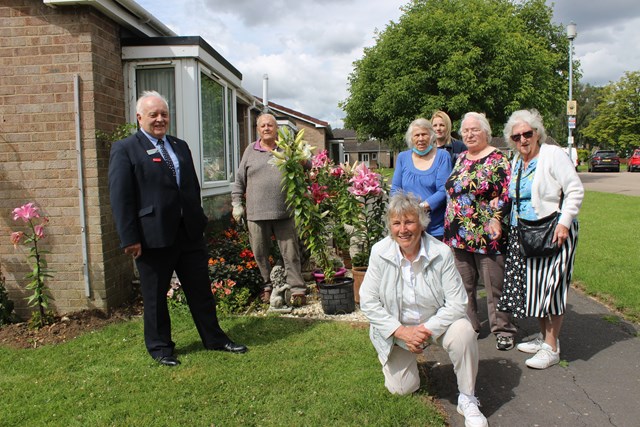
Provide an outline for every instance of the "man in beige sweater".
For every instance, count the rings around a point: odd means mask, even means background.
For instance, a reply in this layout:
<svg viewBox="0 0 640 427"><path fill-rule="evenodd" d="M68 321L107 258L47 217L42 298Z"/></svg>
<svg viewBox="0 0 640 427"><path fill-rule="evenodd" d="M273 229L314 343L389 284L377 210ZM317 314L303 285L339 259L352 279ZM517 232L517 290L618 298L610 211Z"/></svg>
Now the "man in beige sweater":
<svg viewBox="0 0 640 427"><path fill-rule="evenodd" d="M306 286L302 277L299 242L292 214L286 206L284 192L281 185L282 176L280 171L269 162L276 147L278 126L275 117L270 114L263 114L258 117L257 128L259 139L245 150L240 163L232 190L233 218L239 221L245 213L245 207L251 247L264 282L261 298L263 302L269 302L272 288L270 281L271 266L269 259L272 235L276 237L284 263L287 284L291 287L292 305L299 306L306 304Z"/></svg>

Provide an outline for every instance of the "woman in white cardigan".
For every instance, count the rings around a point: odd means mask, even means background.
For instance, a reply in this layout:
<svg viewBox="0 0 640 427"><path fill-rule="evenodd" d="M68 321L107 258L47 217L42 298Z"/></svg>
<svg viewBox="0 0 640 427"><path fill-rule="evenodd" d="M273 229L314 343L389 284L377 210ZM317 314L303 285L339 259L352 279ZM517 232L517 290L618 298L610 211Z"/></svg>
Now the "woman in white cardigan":
<svg viewBox="0 0 640 427"><path fill-rule="evenodd" d="M545 369L559 362L560 347L558 338L565 313L567 296L572 274L579 228L577 218L584 194L583 186L568 156L559 146L546 144L546 134L540 114L535 110L518 110L511 115L504 129L504 136L516 149L517 153L512 162L512 172L509 193L512 204L507 254L505 262L505 280L499 310L511 312L514 317L536 317L539 321L541 332L534 340L517 344L518 350L535 355L525 361L527 366L537 369ZM560 248L558 254L548 257L534 257L524 258L520 253L517 231L517 217L530 220L543 218L557 211L560 218L554 232L554 240ZM516 190L519 184L519 204Z"/></svg>
<svg viewBox="0 0 640 427"><path fill-rule="evenodd" d="M449 247L425 232L429 221L428 214L419 205L420 201L412 194L398 192L391 197L387 214L387 226L390 234L373 246L366 275L360 290L360 306L370 323L370 338L378 354L385 380L385 385L391 393L404 395L417 391L420 385L416 358L430 342L440 345L448 352L456 374L459 392L457 411L465 417L465 426L487 426L487 421L478 408L479 403L475 395L475 384L478 367L478 352L477 335L466 314L467 295L454 262L453 255Z"/></svg>

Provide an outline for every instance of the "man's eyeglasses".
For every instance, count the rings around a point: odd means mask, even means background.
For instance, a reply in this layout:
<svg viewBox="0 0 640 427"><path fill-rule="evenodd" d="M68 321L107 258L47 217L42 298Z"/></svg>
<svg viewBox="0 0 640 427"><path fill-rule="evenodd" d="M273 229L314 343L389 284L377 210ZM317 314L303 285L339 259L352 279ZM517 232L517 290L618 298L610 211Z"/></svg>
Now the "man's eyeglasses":
<svg viewBox="0 0 640 427"><path fill-rule="evenodd" d="M531 131L528 131L518 134L511 135L510 137L515 143L520 142L522 137L529 139L533 136L534 130L529 130Z"/></svg>

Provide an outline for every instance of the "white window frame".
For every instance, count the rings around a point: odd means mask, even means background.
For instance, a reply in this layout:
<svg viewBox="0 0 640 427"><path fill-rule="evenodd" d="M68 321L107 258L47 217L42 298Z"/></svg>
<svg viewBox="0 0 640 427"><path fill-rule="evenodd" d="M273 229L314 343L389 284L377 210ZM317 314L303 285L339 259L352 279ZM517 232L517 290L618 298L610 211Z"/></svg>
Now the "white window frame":
<svg viewBox="0 0 640 427"><path fill-rule="evenodd" d="M171 58L172 51L164 51L163 47L146 48L142 50L138 47L123 47L126 106L128 113L128 121L136 124L136 70L142 68L174 68L175 96L175 136L186 141L190 148L204 198L217 195L230 193L233 180L239 163L237 117L238 90L236 86L240 81L229 81L229 71L217 72L216 68L208 66L202 57L196 58L190 54ZM224 88L224 128L226 155L227 178L221 181L205 182L203 171L204 163L202 145L201 90L201 72L217 80ZM158 60L154 58L164 58L165 56L170 58Z"/></svg>

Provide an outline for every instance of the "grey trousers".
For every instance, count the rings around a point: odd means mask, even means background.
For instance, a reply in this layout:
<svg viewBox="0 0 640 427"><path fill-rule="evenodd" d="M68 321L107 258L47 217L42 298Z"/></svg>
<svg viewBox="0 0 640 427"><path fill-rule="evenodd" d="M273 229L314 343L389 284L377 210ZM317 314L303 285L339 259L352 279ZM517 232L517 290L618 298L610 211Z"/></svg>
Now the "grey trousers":
<svg viewBox="0 0 640 427"><path fill-rule="evenodd" d="M248 226L250 243L256 262L258 266L265 285L270 284L271 265L269 261L269 257L271 244L271 236L274 235L278 244L283 260L288 284L290 285L292 294L304 294L306 291L306 286L303 279L301 270L300 251L299 242L293 218L288 219L276 220L247 221Z"/></svg>
<svg viewBox="0 0 640 427"><path fill-rule="evenodd" d="M509 314L498 310L497 305L502 294L504 279L504 255L492 255L475 253L453 248L453 252L456 266L460 274L468 296L468 302L467 313L475 330L480 331L481 323L478 317L477 302L477 287L480 278L486 290L487 307L490 329L494 335L513 336L517 333L517 328L512 322Z"/></svg>

